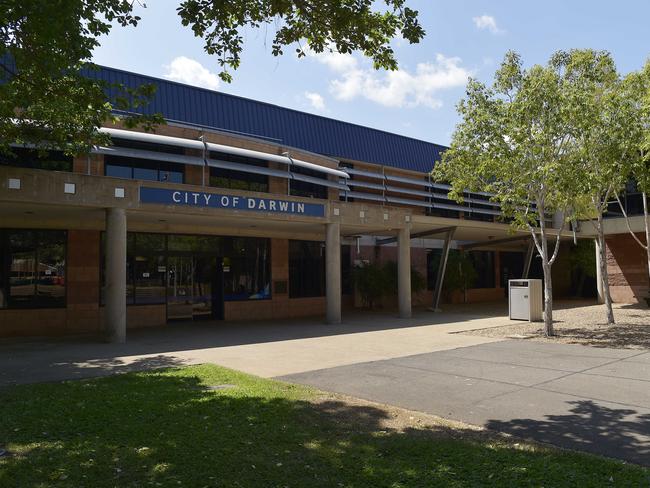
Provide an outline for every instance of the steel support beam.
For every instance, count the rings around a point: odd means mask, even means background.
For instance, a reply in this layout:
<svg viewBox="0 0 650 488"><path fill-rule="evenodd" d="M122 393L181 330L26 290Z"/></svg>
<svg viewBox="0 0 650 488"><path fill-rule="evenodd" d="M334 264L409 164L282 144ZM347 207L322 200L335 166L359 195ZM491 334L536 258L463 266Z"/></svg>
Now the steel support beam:
<svg viewBox="0 0 650 488"><path fill-rule="evenodd" d="M420 238L427 237L439 234L448 232L451 230L455 230L458 226L452 226L448 227L444 227L415 233L410 234L410 239L416 238ZM397 237L392 237L390 238L380 239L376 241L375 245L384 245L393 243L397 242Z"/></svg>
<svg viewBox="0 0 650 488"><path fill-rule="evenodd" d="M526 240L530 239L530 235L526 235L522 236L519 236L486 241L478 242L461 246L461 249L465 251L478 248L509 243Z"/></svg>
<svg viewBox="0 0 650 488"><path fill-rule="evenodd" d="M443 246L440 263L437 271L436 282L433 294L433 302L432 307L434 311L439 311L439 307L444 279L451 245L455 231L455 226L446 231L446 234Z"/></svg>

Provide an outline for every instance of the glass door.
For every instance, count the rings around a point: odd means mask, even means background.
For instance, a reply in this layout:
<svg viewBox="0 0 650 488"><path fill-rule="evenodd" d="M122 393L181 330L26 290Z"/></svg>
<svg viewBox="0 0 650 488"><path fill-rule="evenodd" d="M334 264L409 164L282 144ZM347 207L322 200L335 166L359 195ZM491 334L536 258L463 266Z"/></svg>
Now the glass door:
<svg viewBox="0 0 650 488"><path fill-rule="evenodd" d="M221 259L214 256L188 255L169 255L168 259L167 286L167 320L223 319L223 277Z"/></svg>

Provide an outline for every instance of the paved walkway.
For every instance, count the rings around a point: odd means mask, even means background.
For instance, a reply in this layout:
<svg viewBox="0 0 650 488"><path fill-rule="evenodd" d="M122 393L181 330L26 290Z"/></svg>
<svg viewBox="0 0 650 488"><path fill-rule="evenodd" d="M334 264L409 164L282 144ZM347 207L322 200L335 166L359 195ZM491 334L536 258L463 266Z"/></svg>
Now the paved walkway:
<svg viewBox="0 0 650 488"><path fill-rule="evenodd" d="M51 341L7 341L0 344L0 387L14 384L88 377L149 368L211 362L266 377L274 377L456 419L568 447L586 450L650 465L650 351L602 349L581 346L500 340L454 333L465 330L508 324L507 318L488 316L478 308L459 313L419 313L407 320L372 314L347 317L343 325L329 326L316 319L259 323L220 323L178 324L158 329L129 331L127 345L102 344L87 339Z"/></svg>
<svg viewBox="0 0 650 488"><path fill-rule="evenodd" d="M569 448L593 452L650 466L650 351L602 349L577 345L550 344L510 340L499 342L308 372L280 377L286 381L312 385L323 389L425 412Z"/></svg>
<svg viewBox="0 0 650 488"><path fill-rule="evenodd" d="M384 314L351 315L339 326L326 325L319 319L248 323L221 323L217 322L179 323L162 328L128 331L126 344L104 344L88 339L82 340L6 341L0 344L0 386L13 384L81 378L149 368L210 362L265 377L273 377L320 369L474 345L499 340L484 337L449 334L454 331L500 325L508 321L502 317L487 317L482 313L443 313L419 312L411 319L400 319Z"/></svg>

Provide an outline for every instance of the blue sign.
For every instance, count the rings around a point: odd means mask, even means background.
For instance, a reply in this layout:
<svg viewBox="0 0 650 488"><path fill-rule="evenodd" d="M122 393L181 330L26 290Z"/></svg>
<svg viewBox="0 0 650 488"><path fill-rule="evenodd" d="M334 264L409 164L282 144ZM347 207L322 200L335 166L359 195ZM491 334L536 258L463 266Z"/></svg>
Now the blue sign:
<svg viewBox="0 0 650 488"><path fill-rule="evenodd" d="M325 208L324 204L307 203L271 198L262 198L201 192L149 187L140 187L140 202L170 205L176 205L252 211L257 212L266 212L308 216L315 217L325 217Z"/></svg>

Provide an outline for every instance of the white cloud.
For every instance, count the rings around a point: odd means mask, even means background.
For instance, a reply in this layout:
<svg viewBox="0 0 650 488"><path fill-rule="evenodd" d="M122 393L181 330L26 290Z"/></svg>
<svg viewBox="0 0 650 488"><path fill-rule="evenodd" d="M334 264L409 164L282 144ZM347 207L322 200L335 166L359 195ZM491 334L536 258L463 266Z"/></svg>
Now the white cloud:
<svg viewBox="0 0 650 488"><path fill-rule="evenodd" d="M441 90L464 86L471 72L461 66L461 59L454 57L447 57L441 54L436 55L435 62L418 63L413 73L406 70L392 71L377 71L370 67L361 66L358 60L353 55L327 52L313 55L315 59L328 67L338 76L329 82L329 90L336 99L348 101L361 97L385 106L399 108L404 107L425 106L435 109L441 107L442 101L436 96Z"/></svg>
<svg viewBox="0 0 650 488"><path fill-rule="evenodd" d="M196 60L184 56L180 56L173 59L169 65L164 66L167 71L163 76L167 79L214 90L218 88L220 79L216 74L211 72Z"/></svg>
<svg viewBox="0 0 650 488"><path fill-rule="evenodd" d="M493 34L501 34L506 32L498 27L495 17L485 14L484 15L473 17L473 21L476 27L481 30L489 30Z"/></svg>
<svg viewBox="0 0 650 488"><path fill-rule="evenodd" d="M317 110L324 111L326 107L324 99L319 93L306 91L304 95L307 99L312 107Z"/></svg>

